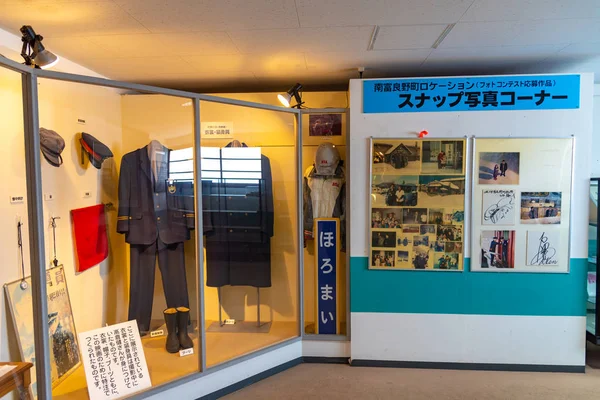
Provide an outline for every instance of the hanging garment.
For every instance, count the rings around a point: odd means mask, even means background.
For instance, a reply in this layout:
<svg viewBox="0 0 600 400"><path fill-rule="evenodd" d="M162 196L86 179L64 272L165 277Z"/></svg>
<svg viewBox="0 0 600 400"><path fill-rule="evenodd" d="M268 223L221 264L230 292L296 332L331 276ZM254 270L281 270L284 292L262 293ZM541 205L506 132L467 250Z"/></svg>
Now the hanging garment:
<svg viewBox="0 0 600 400"><path fill-rule="evenodd" d="M192 196L173 196L177 191L177 187L168 183L169 171L169 149L154 141L147 146L129 153L122 157L119 181L119 198L117 232L124 234L126 242L130 244L130 268L131 272L129 314L129 319L136 319L140 332L147 332L149 328L153 297L154 273L157 256L168 307L189 307L188 293L185 272L185 259L183 251L183 243L190 238L190 230L196 226Z"/></svg>
<svg viewBox="0 0 600 400"><path fill-rule="evenodd" d="M71 219L76 255L76 272L82 272L98 264L107 258L108 254L108 244L106 228L106 222L105 207L102 203L94 206L71 210Z"/></svg>
<svg viewBox="0 0 600 400"><path fill-rule="evenodd" d="M304 176L303 187L303 210L304 217L303 226L305 232L309 233L308 237L312 237L314 221L315 218L340 218L340 230L342 250L345 250L345 242L346 229L345 218L346 214L345 177L345 171L341 160L333 176L323 176L316 174L316 169L313 165L307 169Z"/></svg>
<svg viewBox="0 0 600 400"><path fill-rule="evenodd" d="M274 217L271 166L269 158L261 154L260 159L260 179L251 179L246 182L242 179L229 179L215 180L206 186L203 181L203 195L210 218L205 218L207 278L207 286L218 287L226 285L239 285L259 287L271 287L271 250L270 241L273 234Z"/></svg>

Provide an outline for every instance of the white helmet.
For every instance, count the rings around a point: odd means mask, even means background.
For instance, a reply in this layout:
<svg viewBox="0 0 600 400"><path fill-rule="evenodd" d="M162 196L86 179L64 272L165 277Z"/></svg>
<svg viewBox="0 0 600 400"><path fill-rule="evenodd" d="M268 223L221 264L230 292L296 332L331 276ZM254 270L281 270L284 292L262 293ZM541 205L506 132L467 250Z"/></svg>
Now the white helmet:
<svg viewBox="0 0 600 400"><path fill-rule="evenodd" d="M340 161L340 155L338 150L333 144L329 143L322 143L318 148L316 152L315 159L315 165L316 171L318 175L330 176L335 175L335 173Z"/></svg>

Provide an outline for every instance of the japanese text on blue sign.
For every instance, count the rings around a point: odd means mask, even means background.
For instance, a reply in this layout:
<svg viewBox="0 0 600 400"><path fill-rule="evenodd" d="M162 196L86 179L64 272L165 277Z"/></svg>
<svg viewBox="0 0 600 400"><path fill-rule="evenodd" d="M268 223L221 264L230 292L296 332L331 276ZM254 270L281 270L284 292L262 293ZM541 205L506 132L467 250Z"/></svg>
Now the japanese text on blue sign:
<svg viewBox="0 0 600 400"><path fill-rule="evenodd" d="M318 306L317 310L318 328L318 334L337 334L337 272L338 248L338 228L339 220L322 220L316 219L317 270Z"/></svg>
<svg viewBox="0 0 600 400"><path fill-rule="evenodd" d="M524 110L574 109L579 108L580 75L542 75L540 76L514 76L413 79L375 80L364 81L363 92L363 113L369 113L468 111Z"/></svg>

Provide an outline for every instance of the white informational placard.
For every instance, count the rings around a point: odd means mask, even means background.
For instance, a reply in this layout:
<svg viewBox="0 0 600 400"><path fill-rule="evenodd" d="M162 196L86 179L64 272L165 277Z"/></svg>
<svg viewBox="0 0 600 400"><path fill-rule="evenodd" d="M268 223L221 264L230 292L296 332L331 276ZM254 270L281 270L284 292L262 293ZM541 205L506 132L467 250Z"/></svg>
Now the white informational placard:
<svg viewBox="0 0 600 400"><path fill-rule="evenodd" d="M233 130L233 122L229 121L230 122L201 122L201 139L212 139L233 138L234 131Z"/></svg>
<svg viewBox="0 0 600 400"><path fill-rule="evenodd" d="M79 338L89 396L91 400L110 399L120 399L148 388L152 386L136 321L133 320L78 334Z"/></svg>
<svg viewBox="0 0 600 400"><path fill-rule="evenodd" d="M536 139L504 138L474 140L472 213L473 217L471 271L502 272L540 272L569 273L569 245L573 144L573 138L542 138Z"/></svg>

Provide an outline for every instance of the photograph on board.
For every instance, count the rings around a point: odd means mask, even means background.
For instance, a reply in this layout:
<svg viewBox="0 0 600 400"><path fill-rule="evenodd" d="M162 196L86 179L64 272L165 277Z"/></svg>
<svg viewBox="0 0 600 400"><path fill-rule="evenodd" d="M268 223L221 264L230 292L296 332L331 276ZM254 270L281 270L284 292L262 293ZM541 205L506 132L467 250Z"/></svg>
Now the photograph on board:
<svg viewBox="0 0 600 400"><path fill-rule="evenodd" d="M449 270L459 270L459 261L460 257L458 253L434 253L434 262L433 267L434 269Z"/></svg>
<svg viewBox="0 0 600 400"><path fill-rule="evenodd" d="M396 232L390 231L372 231L372 247L381 247L392 248L396 247Z"/></svg>
<svg viewBox="0 0 600 400"><path fill-rule="evenodd" d="M309 136L325 137L330 136L341 136L342 132L342 114L309 114Z"/></svg>
<svg viewBox="0 0 600 400"><path fill-rule="evenodd" d="M418 236L413 236L413 246L415 247L419 247L423 246L427 248L431 247L430 246L430 240L429 236L425 235L416 235Z"/></svg>
<svg viewBox="0 0 600 400"><path fill-rule="evenodd" d="M458 177L434 175L421 175L419 178L419 188L418 207L445 207L464 208L465 196L465 177Z"/></svg>
<svg viewBox="0 0 600 400"><path fill-rule="evenodd" d="M405 264L409 263L409 252L406 250L400 250L398 251L397 252L397 259L398 263L402 263Z"/></svg>
<svg viewBox="0 0 600 400"><path fill-rule="evenodd" d="M372 254L371 267L395 267L395 251L373 250Z"/></svg>
<svg viewBox="0 0 600 400"><path fill-rule="evenodd" d="M441 238L436 238L436 239L433 244L433 248L435 252L444 252L445 250L445 241L441 240Z"/></svg>
<svg viewBox="0 0 600 400"><path fill-rule="evenodd" d="M372 151L372 174L393 174L418 175L420 172L421 148L421 142L409 140L374 139Z"/></svg>
<svg viewBox="0 0 600 400"><path fill-rule="evenodd" d="M401 229L402 213L402 208L372 208L372 228Z"/></svg>
<svg viewBox="0 0 600 400"><path fill-rule="evenodd" d="M515 264L514 256L515 250L515 230L507 230L499 231L496 230L492 231L481 231L481 268L514 268Z"/></svg>
<svg viewBox="0 0 600 400"><path fill-rule="evenodd" d="M422 246L421 247L415 248L413 252L413 258L412 260L413 268L418 270L425 269L432 269L432 260L430 260L430 253L431 253L430 249Z"/></svg>
<svg viewBox="0 0 600 400"><path fill-rule="evenodd" d="M445 242L445 246L444 251L447 253L462 253L463 251L463 246L462 241L458 242L452 242L448 241L450 242Z"/></svg>
<svg viewBox="0 0 600 400"><path fill-rule="evenodd" d="M465 143L463 140L427 140L422 143L422 155L421 174L463 174L464 147Z"/></svg>
<svg viewBox="0 0 600 400"><path fill-rule="evenodd" d="M431 224L427 224L429 225L420 225L420 233L421 235L434 234L436 233L435 225Z"/></svg>
<svg viewBox="0 0 600 400"><path fill-rule="evenodd" d="M453 241L461 242L463 234L462 230L462 226L458 225L452 225L448 226L444 225L438 225L437 227L436 240L444 242Z"/></svg>
<svg viewBox="0 0 600 400"><path fill-rule="evenodd" d="M560 231L556 230L547 230L543 231L527 231L527 258L526 265L531 266L554 266L558 264L560 255Z"/></svg>
<svg viewBox="0 0 600 400"><path fill-rule="evenodd" d="M416 233L416 234L420 233L420 229L419 225L402 225L402 232L405 233Z"/></svg>
<svg viewBox="0 0 600 400"><path fill-rule="evenodd" d="M397 237L397 247L404 248L411 246L412 248L412 239L413 235L408 235L398 234Z"/></svg>
<svg viewBox="0 0 600 400"><path fill-rule="evenodd" d="M372 207L397 206L409 207L410 206L416 206L418 201L418 194L419 176L378 175L373 175L372 184Z"/></svg>
<svg viewBox="0 0 600 400"><path fill-rule="evenodd" d="M521 224L561 224L561 192L521 192Z"/></svg>
<svg viewBox="0 0 600 400"><path fill-rule="evenodd" d="M516 152L481 152L479 155L479 184L512 185L519 185L519 173L520 153Z"/></svg>
<svg viewBox="0 0 600 400"><path fill-rule="evenodd" d="M404 224L427 224L428 219L427 214L428 209L424 208L403 208L403 215L402 219Z"/></svg>

